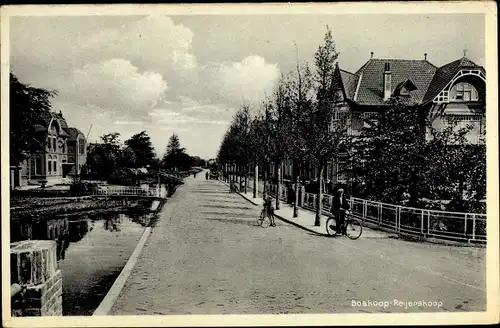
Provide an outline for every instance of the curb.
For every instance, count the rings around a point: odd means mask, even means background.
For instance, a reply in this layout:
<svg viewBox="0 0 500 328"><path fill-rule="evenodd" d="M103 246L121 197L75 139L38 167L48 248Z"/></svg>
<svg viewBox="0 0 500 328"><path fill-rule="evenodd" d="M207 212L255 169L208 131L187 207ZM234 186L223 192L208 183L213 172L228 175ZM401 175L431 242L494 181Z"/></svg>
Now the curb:
<svg viewBox="0 0 500 328"><path fill-rule="evenodd" d="M151 227L146 227L139 241L129 259L110 289L106 295L92 315L93 316L102 316L107 315L115 303L124 286L136 264L140 254L143 248L146 241L151 233Z"/></svg>
<svg viewBox="0 0 500 328"><path fill-rule="evenodd" d="M385 237L369 238L367 239L395 239L405 241L421 243L427 243L431 244L444 246L463 247L482 248L486 248L486 244L474 243L468 243L453 241L444 240L433 238L426 238L423 240L408 240L407 237L412 237L412 235L390 231L387 231L382 228L378 227L366 227L375 231L379 231L391 234ZM323 236L334 237L327 234L321 233L318 232L305 227L291 220L284 218L276 213L275 216L281 220L304 230L312 233L319 236ZM259 205L239 192L235 192L237 193L246 200L256 206ZM218 180L227 186L229 186L228 184L221 180Z"/></svg>
<svg viewBox="0 0 500 328"><path fill-rule="evenodd" d="M326 236L334 238L334 236L330 236L329 234L324 233L320 233L311 229L305 227L297 223L283 217L275 213L274 215L279 219L292 225L319 236ZM235 192L239 195L244 199L256 206L260 206L239 192ZM220 181L227 186L229 186L228 184L223 181L219 180Z"/></svg>

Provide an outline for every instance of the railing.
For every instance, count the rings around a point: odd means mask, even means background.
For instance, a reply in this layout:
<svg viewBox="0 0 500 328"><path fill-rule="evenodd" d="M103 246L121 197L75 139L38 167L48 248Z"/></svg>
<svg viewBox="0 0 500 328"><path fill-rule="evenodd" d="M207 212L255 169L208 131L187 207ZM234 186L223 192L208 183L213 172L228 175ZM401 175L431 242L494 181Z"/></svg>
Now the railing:
<svg viewBox="0 0 500 328"><path fill-rule="evenodd" d="M474 213L465 213L423 209L401 206L352 197L349 201L353 215L362 221L390 231L417 236L465 242L486 243L486 214ZM317 195L304 192L302 187L298 203L302 208L313 211L316 209ZM329 212L332 202L332 196L324 194L322 200L322 210ZM276 185L266 184L266 190L272 197L276 197ZM286 201L288 191L283 185L280 198ZM258 193L262 195L264 184L259 180ZM249 189L253 190L253 179L248 182Z"/></svg>
<svg viewBox="0 0 500 328"><path fill-rule="evenodd" d="M129 186L98 186L94 189L93 193L94 195L117 196L115 195L122 196L134 196L153 197L157 197L162 198L166 197L166 193L163 189L158 187L154 188L145 187Z"/></svg>

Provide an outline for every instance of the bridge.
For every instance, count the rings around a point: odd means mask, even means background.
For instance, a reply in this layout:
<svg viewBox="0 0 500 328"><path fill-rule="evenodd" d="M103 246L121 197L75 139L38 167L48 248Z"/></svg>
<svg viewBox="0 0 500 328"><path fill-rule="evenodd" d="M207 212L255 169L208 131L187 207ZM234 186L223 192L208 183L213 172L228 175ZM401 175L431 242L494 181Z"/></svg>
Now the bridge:
<svg viewBox="0 0 500 328"><path fill-rule="evenodd" d="M149 188L149 186L115 186L112 185L108 186L99 186L94 189L92 194L93 196L112 197L152 198L153 199L165 199L167 196L167 190L159 185L153 188Z"/></svg>

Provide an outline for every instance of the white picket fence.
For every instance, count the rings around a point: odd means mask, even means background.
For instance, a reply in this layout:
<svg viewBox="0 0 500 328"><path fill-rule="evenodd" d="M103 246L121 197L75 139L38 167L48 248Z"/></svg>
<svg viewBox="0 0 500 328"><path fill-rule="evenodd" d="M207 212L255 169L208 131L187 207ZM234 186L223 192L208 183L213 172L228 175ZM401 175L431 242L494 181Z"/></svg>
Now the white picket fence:
<svg viewBox="0 0 500 328"><path fill-rule="evenodd" d="M486 243L486 214L453 212L423 209L401 206L352 197L349 200L352 214L364 222L390 231L428 238L444 239L472 243ZM299 203L302 208L313 211L316 209L317 198L315 194L300 192ZM332 195L323 195L322 204L322 209L327 212L331 209ZM276 198L278 186L267 184L267 193ZM282 186L279 199L286 201L288 197L288 189ZM263 183L259 180L258 193L262 196L263 188ZM248 186L249 190L253 188L253 181L249 179Z"/></svg>
<svg viewBox="0 0 500 328"><path fill-rule="evenodd" d="M110 185L106 186L98 186L94 189L93 193L94 195L111 196L136 196L149 197L166 198L166 190L157 186L153 188L149 188L149 186L117 186Z"/></svg>

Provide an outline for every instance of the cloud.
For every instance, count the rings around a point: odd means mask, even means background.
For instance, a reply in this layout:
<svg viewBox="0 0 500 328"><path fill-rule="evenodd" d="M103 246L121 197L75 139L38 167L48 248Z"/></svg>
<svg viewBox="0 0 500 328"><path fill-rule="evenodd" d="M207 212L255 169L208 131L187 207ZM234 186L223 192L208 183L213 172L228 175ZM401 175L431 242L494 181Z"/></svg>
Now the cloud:
<svg viewBox="0 0 500 328"><path fill-rule="evenodd" d="M265 59L256 55L251 55L239 62L216 63L206 67L206 73L213 78L209 79L211 82L211 91L215 93L219 99L225 99L231 102L240 104L244 102L248 102L256 104L263 100L266 93L270 94L276 83L279 78L280 72L278 65L266 63Z"/></svg>
<svg viewBox="0 0 500 328"><path fill-rule="evenodd" d="M89 103L95 106L106 108L114 111L127 112L141 112L145 113L161 99L167 89L167 84L159 73L151 72L147 71L142 73L138 71L138 68L132 65L130 61L123 59L112 59L96 64L87 64L81 69L75 69L72 73L70 81L71 88L66 88L67 92L71 94L73 100L84 104Z"/></svg>
<svg viewBox="0 0 500 328"><path fill-rule="evenodd" d="M74 46L85 53L91 55L99 48L99 56L106 54L109 56L117 56L144 63L145 65L154 67L159 70L162 67L167 67L174 71L178 72L195 68L197 65L195 57L191 52L191 47L193 35L191 30L181 25L175 25L171 18L166 16L148 16L144 18L130 23L121 25L120 28L113 28L105 29L94 35L80 38L80 42Z"/></svg>
<svg viewBox="0 0 500 328"><path fill-rule="evenodd" d="M180 133L187 142L186 147L202 154L213 153L233 115L244 101L258 106L266 93L270 94L280 74L279 65L267 62L263 56L253 55L230 61L218 61L217 57L208 62L199 62L193 51L193 31L181 24L177 24L168 16L128 17L46 17L14 18L11 24L11 66L21 81L40 87L59 90L58 96L54 100L54 109L62 110L70 125L90 132L89 139L96 140L104 133L115 131L121 133L123 140L143 130L147 130L157 150L164 149L170 133ZM211 146L202 146L206 140Z"/></svg>

